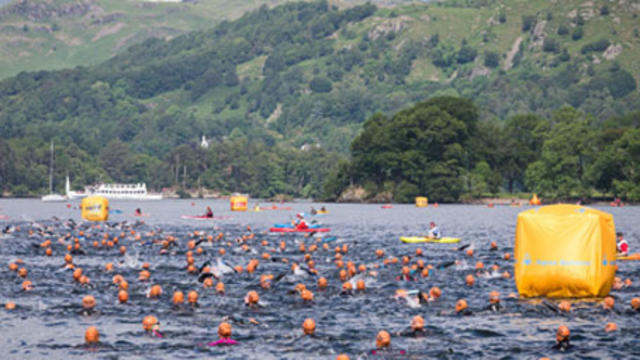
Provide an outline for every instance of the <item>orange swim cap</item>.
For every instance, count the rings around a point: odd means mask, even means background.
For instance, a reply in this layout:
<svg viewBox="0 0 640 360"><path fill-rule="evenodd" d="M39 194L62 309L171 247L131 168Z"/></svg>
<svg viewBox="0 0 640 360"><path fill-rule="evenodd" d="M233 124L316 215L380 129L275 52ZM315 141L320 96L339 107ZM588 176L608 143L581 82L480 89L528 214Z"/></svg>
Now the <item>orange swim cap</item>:
<svg viewBox="0 0 640 360"><path fill-rule="evenodd" d="M121 280L119 284L119 288L123 290L128 290L128 282L125 280Z"/></svg>
<svg viewBox="0 0 640 360"><path fill-rule="evenodd" d="M456 313L458 313L465 310L468 306L466 300L462 299L461 299L457 301L455 305L455 309Z"/></svg>
<svg viewBox="0 0 640 360"><path fill-rule="evenodd" d="M151 287L149 293L149 297L151 297L152 298L161 296L162 292L162 290L161 286L156 284Z"/></svg>
<svg viewBox="0 0 640 360"><path fill-rule="evenodd" d="M122 276L123 275L117 274L115 275L114 275L112 279L113 283L117 285L121 283L124 280Z"/></svg>
<svg viewBox="0 0 640 360"><path fill-rule="evenodd" d="M323 289L327 287L327 279L323 277L320 277L318 280L318 287L319 289Z"/></svg>
<svg viewBox="0 0 640 360"><path fill-rule="evenodd" d="M504 253L504 259L506 260L510 260L511 258L511 254L509 253Z"/></svg>
<svg viewBox="0 0 640 360"><path fill-rule="evenodd" d="M86 330L85 335L85 342L88 344L94 344L99 342L99 333L98 329L94 326L91 326Z"/></svg>
<svg viewBox="0 0 640 360"><path fill-rule="evenodd" d="M205 288L209 288L213 287L213 278L208 277L210 278L205 278L203 282L203 287Z"/></svg>
<svg viewBox="0 0 640 360"><path fill-rule="evenodd" d="M637 298L631 298L631 307L635 310L636 310L640 309L640 298L635 297Z"/></svg>
<svg viewBox="0 0 640 360"><path fill-rule="evenodd" d="M360 264L362 265L359 265L358 270L360 272L366 272L367 269L365 265L364 264Z"/></svg>
<svg viewBox="0 0 640 360"><path fill-rule="evenodd" d="M496 291L491 291L489 295L489 302L493 304L499 303L500 301L500 293Z"/></svg>
<svg viewBox="0 0 640 360"><path fill-rule="evenodd" d="M173 295L173 299L172 300L174 305L184 304L184 296L182 292L180 291L175 291Z"/></svg>
<svg viewBox="0 0 640 360"><path fill-rule="evenodd" d="M149 268L150 270L150 264L148 262L144 262L142 265L142 269L148 270Z"/></svg>
<svg viewBox="0 0 640 360"><path fill-rule="evenodd" d="M149 315L144 318L142 323L143 325L143 329L147 331L150 331L158 324L158 320L155 316Z"/></svg>
<svg viewBox="0 0 640 360"><path fill-rule="evenodd" d="M364 280L360 279L359 279L356 284L356 289L359 291L365 291L365 284Z"/></svg>
<svg viewBox="0 0 640 360"><path fill-rule="evenodd" d="M303 331L305 335L310 335L314 334L316 326L314 319L308 318L304 320L303 325Z"/></svg>
<svg viewBox="0 0 640 360"><path fill-rule="evenodd" d="M473 257L474 251L473 249L469 249L466 251L466 255L471 257L472 255Z"/></svg>
<svg viewBox="0 0 640 360"><path fill-rule="evenodd" d="M352 282L346 281L348 282L344 282L342 286L343 291L350 291L354 288L353 287L351 283Z"/></svg>
<svg viewBox="0 0 640 360"><path fill-rule="evenodd" d="M610 322L606 324L605 328L605 332L608 332L617 331L618 329L617 325L613 322Z"/></svg>
<svg viewBox="0 0 640 360"><path fill-rule="evenodd" d="M314 297L312 292L306 289L303 289L301 293L301 298L305 301L312 301Z"/></svg>
<svg viewBox="0 0 640 360"><path fill-rule="evenodd" d="M615 302L614 298L610 296L606 296L603 302L603 308L606 309L613 309Z"/></svg>
<svg viewBox="0 0 640 360"><path fill-rule="evenodd" d="M384 348L389 346L390 344L391 339L390 334L386 331L382 330L377 334L376 339L376 347L379 348Z"/></svg>
<svg viewBox="0 0 640 360"><path fill-rule="evenodd" d="M497 243L494 241L492 241L490 245L491 249L497 249Z"/></svg>
<svg viewBox="0 0 640 360"><path fill-rule="evenodd" d="M110 272L113 271L113 267L114 267L112 263L107 263L105 266L105 270L106 272Z"/></svg>
<svg viewBox="0 0 640 360"><path fill-rule="evenodd" d="M422 268L422 277L428 277L429 275L429 270L428 268L424 268L423 270Z"/></svg>
<svg viewBox="0 0 640 360"><path fill-rule="evenodd" d="M402 269L402 274L406 276L408 276L410 274L410 270L407 266L403 266Z"/></svg>
<svg viewBox="0 0 640 360"><path fill-rule="evenodd" d="M436 299L440 297L441 295L441 290L437 287L432 287L429 292L430 297L434 299Z"/></svg>
<svg viewBox="0 0 640 360"><path fill-rule="evenodd" d="M47 248L45 251L46 256L52 256L53 253L51 248Z"/></svg>
<svg viewBox="0 0 640 360"><path fill-rule="evenodd" d="M342 269L341 269L339 273L339 276L340 280L345 281L347 278L347 274L346 270Z"/></svg>
<svg viewBox="0 0 640 360"><path fill-rule="evenodd" d="M96 302L95 298L91 295L86 295L88 296L83 297L82 301L82 305L84 309L90 310L94 308L96 304Z"/></svg>
<svg viewBox="0 0 640 360"><path fill-rule="evenodd" d="M9 266L10 271L17 271L18 269L18 264L14 263L10 263Z"/></svg>
<svg viewBox="0 0 640 360"><path fill-rule="evenodd" d="M139 279L140 281L144 281L149 280L150 276L150 272L147 270L141 270L139 274Z"/></svg>
<svg viewBox="0 0 640 360"><path fill-rule="evenodd" d="M417 315L412 318L411 325L410 325L412 330L415 331L419 331L423 330L425 321L424 320L420 315Z"/></svg>
<svg viewBox="0 0 640 360"><path fill-rule="evenodd" d="M18 270L18 275L23 278L26 278L27 277L27 273L28 273L26 268L23 267Z"/></svg>
<svg viewBox="0 0 640 360"><path fill-rule="evenodd" d="M556 334L556 338L557 342L560 342L569 337L570 333L570 332L569 328L564 325L561 325L557 330Z"/></svg>
<svg viewBox="0 0 640 360"><path fill-rule="evenodd" d="M377 249L375 252L375 253L378 258L382 258L384 255L384 250L380 249Z"/></svg>
<svg viewBox="0 0 640 360"><path fill-rule="evenodd" d="M126 252L126 248L125 246L121 246L119 250L122 255L124 255Z"/></svg>
<svg viewBox="0 0 640 360"><path fill-rule="evenodd" d="M218 328L218 334L220 338L230 338L232 334L232 328L230 324L226 322L221 322Z"/></svg>
<svg viewBox="0 0 640 360"><path fill-rule="evenodd" d="M216 285L216 292L221 294L225 293L225 287L224 283L220 282L219 281Z"/></svg>
<svg viewBox="0 0 640 360"><path fill-rule="evenodd" d="M468 276L467 274L465 281L468 287L469 286L473 286L475 282L475 277L474 279L473 275L469 274Z"/></svg>
<svg viewBox="0 0 640 360"><path fill-rule="evenodd" d="M5 305L5 309L8 310L14 310L16 306L15 303L8 301Z"/></svg>
<svg viewBox="0 0 640 360"><path fill-rule="evenodd" d="M78 267L73 272L73 276L74 280L78 281L80 277L81 277L83 272L82 268Z"/></svg>
<svg viewBox="0 0 640 360"><path fill-rule="evenodd" d="M251 305L257 304L259 301L259 296L257 292L252 290L248 292L245 298L245 303Z"/></svg>
<svg viewBox="0 0 640 360"><path fill-rule="evenodd" d="M195 291L193 290L189 292L187 296L188 302L193 305L194 304L196 304L198 300L198 293Z"/></svg>
<svg viewBox="0 0 640 360"><path fill-rule="evenodd" d="M422 248L418 248L415 250L416 256L420 256L424 253L423 252Z"/></svg>
<svg viewBox="0 0 640 360"><path fill-rule="evenodd" d="M508 271L504 271L502 274L502 277L506 279L510 278L511 276L509 272Z"/></svg>
<svg viewBox="0 0 640 360"><path fill-rule="evenodd" d="M336 360L350 360L350 358L345 354L341 354L336 357Z"/></svg>
<svg viewBox="0 0 640 360"><path fill-rule="evenodd" d="M571 304L569 301L563 300L558 304L558 309L560 309L562 311L567 312L571 311Z"/></svg>
<svg viewBox="0 0 640 360"><path fill-rule="evenodd" d="M22 287L23 291L29 291L33 289L33 285L31 281L27 280L25 280L24 282L23 280Z"/></svg>
<svg viewBox="0 0 640 360"><path fill-rule="evenodd" d="M126 303L128 300L128 295L127 291L124 290L120 290L118 293L118 299L120 303Z"/></svg>

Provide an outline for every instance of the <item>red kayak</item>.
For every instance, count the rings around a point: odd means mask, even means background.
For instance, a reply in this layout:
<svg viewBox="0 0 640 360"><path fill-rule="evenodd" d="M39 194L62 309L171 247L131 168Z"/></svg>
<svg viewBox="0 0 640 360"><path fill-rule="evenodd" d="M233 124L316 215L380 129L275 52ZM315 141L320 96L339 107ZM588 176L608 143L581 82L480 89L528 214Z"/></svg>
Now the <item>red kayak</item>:
<svg viewBox="0 0 640 360"><path fill-rule="evenodd" d="M394 206L390 205L382 205L381 208L384 209L390 209Z"/></svg>
<svg viewBox="0 0 640 360"><path fill-rule="evenodd" d="M271 232L293 233L295 233L299 232L301 233L322 232L328 232L332 229L328 228L308 228L304 229L288 228L279 228L273 227L268 230Z"/></svg>
<svg viewBox="0 0 640 360"><path fill-rule="evenodd" d="M232 217L230 216L219 216L209 217L202 215L182 215L181 217L182 219L191 220L225 220L232 219Z"/></svg>

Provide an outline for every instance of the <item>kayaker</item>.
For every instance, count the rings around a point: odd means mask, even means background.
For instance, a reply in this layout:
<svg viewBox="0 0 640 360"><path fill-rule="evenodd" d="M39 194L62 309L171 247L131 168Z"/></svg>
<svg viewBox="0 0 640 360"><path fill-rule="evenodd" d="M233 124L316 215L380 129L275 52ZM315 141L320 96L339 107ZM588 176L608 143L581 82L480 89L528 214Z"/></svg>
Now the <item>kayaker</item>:
<svg viewBox="0 0 640 360"><path fill-rule="evenodd" d="M623 256L627 256L628 254L628 244L626 240L625 240L622 232L617 232L616 237L617 235L617 251L618 255Z"/></svg>
<svg viewBox="0 0 640 360"><path fill-rule="evenodd" d="M312 206L310 210L310 213L313 215L315 215L319 212Z"/></svg>
<svg viewBox="0 0 640 360"><path fill-rule="evenodd" d="M297 219L295 228L299 230L309 229L308 228L308 224L301 213L299 213L295 216L297 216Z"/></svg>
<svg viewBox="0 0 640 360"><path fill-rule="evenodd" d="M207 206L207 207L205 215L206 218L213 218L214 216L212 209L211 210L210 206Z"/></svg>
<svg viewBox="0 0 640 360"><path fill-rule="evenodd" d="M135 211L135 216L141 216L142 214L141 208L136 208Z"/></svg>
<svg viewBox="0 0 640 360"><path fill-rule="evenodd" d="M440 239L441 237L441 233L439 229L436 225L435 222L431 221L430 224L430 229L428 234L428 238L433 239Z"/></svg>

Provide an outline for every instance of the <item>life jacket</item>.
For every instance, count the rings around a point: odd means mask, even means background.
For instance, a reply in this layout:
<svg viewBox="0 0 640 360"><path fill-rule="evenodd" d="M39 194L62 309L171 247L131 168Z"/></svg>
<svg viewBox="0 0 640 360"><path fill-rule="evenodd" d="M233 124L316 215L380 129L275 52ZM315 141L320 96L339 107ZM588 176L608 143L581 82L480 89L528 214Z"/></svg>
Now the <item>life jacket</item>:
<svg viewBox="0 0 640 360"><path fill-rule="evenodd" d="M617 246L619 251L626 254L627 252L628 254L628 245L627 241L623 239L623 240L618 243Z"/></svg>

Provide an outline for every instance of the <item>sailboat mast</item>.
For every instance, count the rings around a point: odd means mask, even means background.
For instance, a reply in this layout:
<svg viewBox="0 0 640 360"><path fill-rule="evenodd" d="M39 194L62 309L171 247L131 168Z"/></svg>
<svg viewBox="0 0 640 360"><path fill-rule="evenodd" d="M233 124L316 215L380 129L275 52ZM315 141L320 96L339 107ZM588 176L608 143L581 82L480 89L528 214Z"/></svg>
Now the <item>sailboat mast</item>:
<svg viewBox="0 0 640 360"><path fill-rule="evenodd" d="M53 174L54 150L54 145L53 140L51 140L50 149L50 170L49 189L50 190L49 193L52 194L53 192Z"/></svg>

